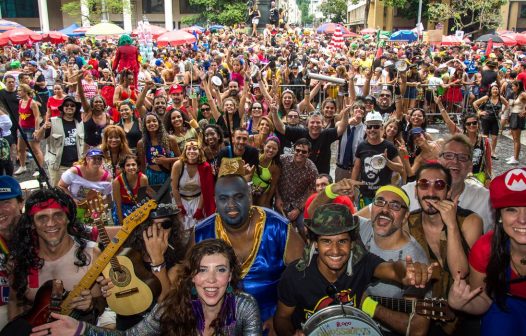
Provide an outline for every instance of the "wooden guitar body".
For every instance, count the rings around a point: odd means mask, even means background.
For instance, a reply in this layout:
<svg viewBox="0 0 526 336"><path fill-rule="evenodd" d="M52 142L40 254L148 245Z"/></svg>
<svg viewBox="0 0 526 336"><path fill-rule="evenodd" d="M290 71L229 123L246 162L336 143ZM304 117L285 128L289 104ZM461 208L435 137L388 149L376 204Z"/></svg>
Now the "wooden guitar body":
<svg viewBox="0 0 526 336"><path fill-rule="evenodd" d="M161 293L161 285L159 280L150 272L144 266L140 253L129 248L124 248L120 254L116 257L120 266L120 270L114 269L111 264L107 266L103 272L104 277L111 279L114 286L111 290L111 295L106 298L109 307L118 314L128 316L142 313L148 309Z"/></svg>

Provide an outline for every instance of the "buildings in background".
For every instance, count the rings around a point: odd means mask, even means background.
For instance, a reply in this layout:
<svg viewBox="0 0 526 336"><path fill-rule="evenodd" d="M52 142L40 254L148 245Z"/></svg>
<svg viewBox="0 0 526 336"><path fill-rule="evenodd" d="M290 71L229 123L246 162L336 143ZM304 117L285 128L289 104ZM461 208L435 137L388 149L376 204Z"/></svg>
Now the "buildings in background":
<svg viewBox="0 0 526 336"><path fill-rule="evenodd" d="M504 30L508 30L515 31L519 32L526 31L526 0L508 0L508 3L501 7L501 24L498 29Z"/></svg>

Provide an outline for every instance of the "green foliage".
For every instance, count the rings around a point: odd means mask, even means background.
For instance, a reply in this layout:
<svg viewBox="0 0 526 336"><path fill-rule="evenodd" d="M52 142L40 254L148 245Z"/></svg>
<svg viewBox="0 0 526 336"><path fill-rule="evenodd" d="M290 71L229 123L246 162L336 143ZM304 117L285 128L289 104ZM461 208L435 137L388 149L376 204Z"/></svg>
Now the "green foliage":
<svg viewBox="0 0 526 336"><path fill-rule="evenodd" d="M92 23L96 23L100 22L103 16L103 8L106 8L105 12L115 14L122 14L124 10L123 1L121 0L85 0L86 5L89 9L89 14L86 18ZM81 0L74 0L74 1L63 4L61 8L63 12L73 17L82 17L81 8Z"/></svg>
<svg viewBox="0 0 526 336"><path fill-rule="evenodd" d="M200 14L194 15L192 16L193 22L185 22L188 24L202 23L206 22L215 23L226 25L232 25L238 23L244 22L246 18L247 8L245 2L240 0L190 0L190 5L194 6L198 6L204 9Z"/></svg>
<svg viewBox="0 0 526 336"><path fill-rule="evenodd" d="M333 22L337 23L346 21L347 11L347 0L327 0L321 4L319 8L325 18L325 22Z"/></svg>
<svg viewBox="0 0 526 336"><path fill-rule="evenodd" d="M428 9L428 16L431 22L443 22L452 19L454 23L450 31L459 30L463 30L467 32L476 33L487 30L491 30L497 28L500 22L500 9L502 5L506 4L509 0L464 0L462 1L453 1L449 4L437 3L430 3Z"/></svg>
<svg viewBox="0 0 526 336"><path fill-rule="evenodd" d="M398 13L401 17L408 19L417 19L418 15L418 10L419 0L384 0L385 7L386 6L401 9ZM422 19L426 18L428 14L427 15L427 10L429 6L429 0L422 0Z"/></svg>

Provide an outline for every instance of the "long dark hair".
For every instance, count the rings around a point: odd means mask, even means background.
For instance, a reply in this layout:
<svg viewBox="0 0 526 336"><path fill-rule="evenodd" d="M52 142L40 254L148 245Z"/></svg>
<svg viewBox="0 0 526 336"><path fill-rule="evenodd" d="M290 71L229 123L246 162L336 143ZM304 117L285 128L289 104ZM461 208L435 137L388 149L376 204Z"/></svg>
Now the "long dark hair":
<svg viewBox="0 0 526 336"><path fill-rule="evenodd" d="M507 310L505 300L509 286L507 282L507 271L510 266L510 250L509 243L510 239L504 230L502 222L501 209L497 209L495 226L491 244L491 252L489 261L486 270L486 292L490 298L492 298L502 310Z"/></svg>
<svg viewBox="0 0 526 336"><path fill-rule="evenodd" d="M161 306L162 312L160 319L161 331L161 335L180 336L194 335L198 334L197 319L192 308L192 297L191 293L193 285L192 278L199 272L201 260L206 256L216 254L222 254L228 259L231 276L230 286L236 291L239 287L241 270L233 248L222 240L216 239L209 239L200 242L192 247L188 254L184 265L183 272L178 283L168 294ZM214 334L220 335L224 326L225 328L226 316L229 312L225 309L225 305L223 305L216 319L210 323L210 327L214 329Z"/></svg>
<svg viewBox="0 0 526 336"><path fill-rule="evenodd" d="M83 238L87 237L87 232L84 226L76 220L76 205L72 198L59 188L37 190L26 200L24 213L18 222L17 229L14 233L12 242L12 246L9 257L10 270L13 275L12 287L17 291L17 300L23 300L28 284L28 277L29 273L32 269L41 270L44 264L44 260L38 256L39 244L38 236L33 221L32 217L28 215L34 205L53 199L68 210L68 221L67 232L73 239L78 247L75 252L75 260L74 264L79 267L85 266L90 264L91 259L88 254L84 251L87 245L87 241Z"/></svg>
<svg viewBox="0 0 526 336"><path fill-rule="evenodd" d="M146 121L148 116L153 116L157 119L159 126L158 130L156 131L157 139L158 144L162 146L167 152L171 151L169 139L168 134L165 129L163 123L161 119L157 114L152 112L147 112L142 121L142 140L144 145L145 151L150 147L152 142L150 136L149 132L147 130L146 125Z"/></svg>

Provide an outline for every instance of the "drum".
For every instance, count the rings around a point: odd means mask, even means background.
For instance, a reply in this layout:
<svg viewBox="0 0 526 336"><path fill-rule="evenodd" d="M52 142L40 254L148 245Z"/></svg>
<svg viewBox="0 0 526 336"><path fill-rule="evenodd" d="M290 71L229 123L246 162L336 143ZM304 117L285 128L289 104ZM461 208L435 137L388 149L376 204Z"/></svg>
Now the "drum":
<svg viewBox="0 0 526 336"><path fill-rule="evenodd" d="M356 308L349 306L341 306L330 306L320 310L310 317L303 326L303 332L308 336L348 335L367 336L382 336L382 333L376 324L367 314Z"/></svg>

